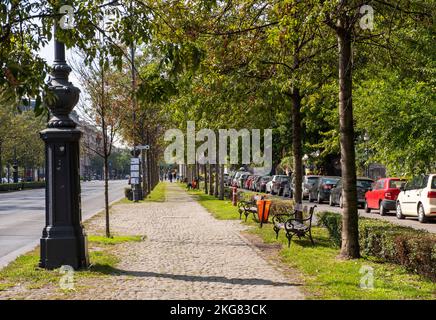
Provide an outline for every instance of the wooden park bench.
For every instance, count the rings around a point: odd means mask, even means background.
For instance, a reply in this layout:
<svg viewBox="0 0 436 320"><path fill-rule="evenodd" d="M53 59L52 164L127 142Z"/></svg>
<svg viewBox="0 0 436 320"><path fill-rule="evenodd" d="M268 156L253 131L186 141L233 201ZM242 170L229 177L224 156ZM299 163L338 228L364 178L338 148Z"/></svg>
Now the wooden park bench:
<svg viewBox="0 0 436 320"><path fill-rule="evenodd" d="M307 206L304 207L302 211L298 210L294 210L294 212L281 214L277 214L273 216L273 228L276 233L276 240L278 237L279 231L283 229L286 233L286 237L288 240L288 247L290 247L292 237L296 235L300 239L305 236L308 236L311 241L312 245L315 245L311 233L312 221L316 205L310 208L309 213L307 218L302 218L296 216L300 212L302 217L304 217L304 213L307 212Z"/></svg>

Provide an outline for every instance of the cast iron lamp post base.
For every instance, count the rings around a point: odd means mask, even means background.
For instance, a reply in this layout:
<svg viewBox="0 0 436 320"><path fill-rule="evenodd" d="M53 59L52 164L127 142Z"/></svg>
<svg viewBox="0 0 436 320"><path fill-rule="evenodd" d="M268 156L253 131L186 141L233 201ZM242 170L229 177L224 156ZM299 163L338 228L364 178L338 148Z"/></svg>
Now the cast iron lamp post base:
<svg viewBox="0 0 436 320"><path fill-rule="evenodd" d="M40 241L41 247L41 255L40 266L47 269L54 269L66 264L76 269L88 267L87 239L81 222L79 166L79 141L82 133L77 129L55 129L50 128L41 132L41 138L45 141L47 162L46 167L47 176L46 193L46 226L43 230L43 234Z"/></svg>

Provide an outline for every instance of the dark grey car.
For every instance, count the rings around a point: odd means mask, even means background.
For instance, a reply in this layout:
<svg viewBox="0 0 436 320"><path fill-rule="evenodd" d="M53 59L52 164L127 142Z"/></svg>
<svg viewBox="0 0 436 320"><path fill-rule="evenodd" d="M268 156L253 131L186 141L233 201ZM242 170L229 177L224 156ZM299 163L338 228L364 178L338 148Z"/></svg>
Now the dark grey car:
<svg viewBox="0 0 436 320"><path fill-rule="evenodd" d="M273 179L272 178L271 176L264 176L259 179L259 180L256 184L256 190L254 191L261 192L266 192L266 184Z"/></svg>
<svg viewBox="0 0 436 320"><path fill-rule="evenodd" d="M358 205L363 209L365 202L365 194L371 187L374 181L369 178L361 177L363 178L357 178L357 185ZM338 205L342 208L343 207L342 190L342 178L337 184L331 191L329 199L329 205L332 206Z"/></svg>
<svg viewBox="0 0 436 320"><path fill-rule="evenodd" d="M319 178L318 182L312 185L309 190L309 202L317 201L317 202L321 204L323 202L329 200L330 195L331 191L336 185L340 179L342 177L334 176L323 176Z"/></svg>

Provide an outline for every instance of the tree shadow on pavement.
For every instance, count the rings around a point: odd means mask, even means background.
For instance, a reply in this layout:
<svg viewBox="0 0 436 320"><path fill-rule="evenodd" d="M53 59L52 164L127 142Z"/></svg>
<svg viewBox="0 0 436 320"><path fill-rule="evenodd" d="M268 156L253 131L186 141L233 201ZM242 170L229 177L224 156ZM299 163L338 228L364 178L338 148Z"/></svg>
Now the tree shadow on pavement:
<svg viewBox="0 0 436 320"><path fill-rule="evenodd" d="M194 282L223 283L227 284L248 285L288 286L302 286L298 283L278 282L265 279L255 278L229 278L221 276L209 276L187 275L164 273L159 273L148 271L130 271L118 269L107 265L95 265L91 267L93 272L100 273L107 275L118 276L130 276L142 278L163 278L183 281Z"/></svg>

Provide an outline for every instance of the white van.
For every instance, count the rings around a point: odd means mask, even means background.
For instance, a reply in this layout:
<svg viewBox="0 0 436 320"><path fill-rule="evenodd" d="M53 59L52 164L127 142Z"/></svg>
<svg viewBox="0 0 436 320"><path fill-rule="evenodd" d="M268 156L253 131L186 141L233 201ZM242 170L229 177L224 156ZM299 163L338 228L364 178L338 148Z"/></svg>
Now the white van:
<svg viewBox="0 0 436 320"><path fill-rule="evenodd" d="M407 216L417 216L421 223L425 223L430 218L436 218L436 174L429 174L427 175L422 175L414 178L404 186L402 187L397 199L396 212L397 219L403 219Z"/></svg>

